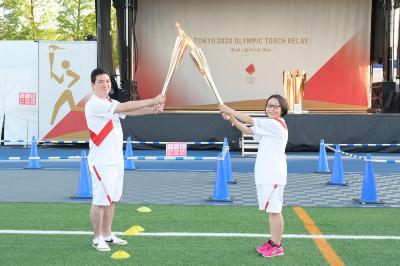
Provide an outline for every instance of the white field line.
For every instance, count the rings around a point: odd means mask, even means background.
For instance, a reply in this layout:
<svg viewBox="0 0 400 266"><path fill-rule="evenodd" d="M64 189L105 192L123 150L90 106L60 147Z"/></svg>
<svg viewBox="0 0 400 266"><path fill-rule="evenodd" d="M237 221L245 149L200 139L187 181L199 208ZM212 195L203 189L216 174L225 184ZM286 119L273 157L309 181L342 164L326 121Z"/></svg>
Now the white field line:
<svg viewBox="0 0 400 266"><path fill-rule="evenodd" d="M269 234L240 233L206 233L184 232L143 232L136 236L159 237L226 237L249 238L258 238L269 237ZM293 234L284 234L282 238L307 239L334 239L357 240L400 240L400 236L390 236L358 235L315 235ZM90 231L55 231L33 230L0 230L0 234L15 234L38 235L91 235L94 233ZM123 232L115 232L116 235L123 235Z"/></svg>

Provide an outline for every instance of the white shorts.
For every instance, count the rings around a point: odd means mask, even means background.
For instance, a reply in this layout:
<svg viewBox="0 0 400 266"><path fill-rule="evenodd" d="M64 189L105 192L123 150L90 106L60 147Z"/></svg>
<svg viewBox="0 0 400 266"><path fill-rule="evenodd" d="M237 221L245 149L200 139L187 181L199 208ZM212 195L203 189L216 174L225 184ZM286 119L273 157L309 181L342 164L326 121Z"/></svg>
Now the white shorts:
<svg viewBox="0 0 400 266"><path fill-rule="evenodd" d="M120 165L93 165L89 166L91 174L92 185L93 195L92 204L100 206L110 206L114 202L120 201L122 197L123 180L124 172L124 164Z"/></svg>
<svg viewBox="0 0 400 266"><path fill-rule="evenodd" d="M281 213L283 204L283 199L284 185L264 184L256 184L257 194L259 206L259 209L264 211L268 213Z"/></svg>

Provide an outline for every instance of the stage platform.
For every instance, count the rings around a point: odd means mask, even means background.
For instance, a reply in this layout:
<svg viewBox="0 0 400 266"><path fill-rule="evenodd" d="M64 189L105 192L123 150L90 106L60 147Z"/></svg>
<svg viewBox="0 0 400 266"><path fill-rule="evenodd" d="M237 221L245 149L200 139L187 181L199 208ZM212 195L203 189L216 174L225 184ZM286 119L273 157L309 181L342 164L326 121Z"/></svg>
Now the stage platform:
<svg viewBox="0 0 400 266"><path fill-rule="evenodd" d="M319 150L320 139L324 139L325 143L374 144L400 143L400 114L369 113L306 113L302 114L289 114L285 117L289 130L288 152L299 151L310 151L314 152ZM163 114L128 117L122 121L124 137L131 136L133 140L150 141L189 142L194 141L222 141L224 137L227 137L232 150L240 150L241 133L222 118L218 112L164 112ZM370 147L366 148L348 147L345 151L364 152L400 152L399 147ZM189 149L205 149L220 148L220 145L191 145ZM134 145L138 148L147 148L164 147L164 145ZM255 115L262 115L262 113L251 113Z"/></svg>

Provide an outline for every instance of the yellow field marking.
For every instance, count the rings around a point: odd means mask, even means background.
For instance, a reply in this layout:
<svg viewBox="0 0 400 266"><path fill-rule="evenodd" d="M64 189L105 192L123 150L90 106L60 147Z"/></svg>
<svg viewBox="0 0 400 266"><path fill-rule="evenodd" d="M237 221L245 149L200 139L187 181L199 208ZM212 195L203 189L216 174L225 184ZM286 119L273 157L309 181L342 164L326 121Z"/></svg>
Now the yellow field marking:
<svg viewBox="0 0 400 266"><path fill-rule="evenodd" d="M344 263L332 248L329 244L326 239L316 239L314 238L313 240L320 251L326 260L329 264L330 265L345 265ZM297 215L303 223L308 232L312 235L321 235L320 231L311 218L307 213L302 207L293 207L294 210Z"/></svg>

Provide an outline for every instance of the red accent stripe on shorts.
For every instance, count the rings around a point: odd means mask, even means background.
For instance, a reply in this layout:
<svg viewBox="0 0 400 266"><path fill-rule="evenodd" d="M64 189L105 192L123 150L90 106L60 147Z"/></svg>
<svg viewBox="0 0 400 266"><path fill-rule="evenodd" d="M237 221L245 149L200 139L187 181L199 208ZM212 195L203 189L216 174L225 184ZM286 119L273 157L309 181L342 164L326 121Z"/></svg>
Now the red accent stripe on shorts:
<svg viewBox="0 0 400 266"><path fill-rule="evenodd" d="M265 207L265 211L266 211L269 205L270 201L270 199L272 195L278 186L279 185L275 184L273 185L273 189L270 194L267 200Z"/></svg>
<svg viewBox="0 0 400 266"><path fill-rule="evenodd" d="M110 204L110 207L112 205L112 201L109 195L107 194L106 196Z"/></svg>
<svg viewBox="0 0 400 266"><path fill-rule="evenodd" d="M96 176L101 183L102 181L102 180L95 166L93 166L94 171L96 175Z"/></svg>
<svg viewBox="0 0 400 266"><path fill-rule="evenodd" d="M98 135L89 129L89 132L90 138L95 145L98 146L100 145L113 129L113 124L112 120L109 120L105 126L103 128Z"/></svg>
<svg viewBox="0 0 400 266"><path fill-rule="evenodd" d="M278 118L273 118L277 121L287 130L287 126L282 120Z"/></svg>
<svg viewBox="0 0 400 266"><path fill-rule="evenodd" d="M95 166L93 166L94 171L96 175L96 176L101 183L101 184L103 188L107 198L110 204L110 206L112 205L112 201L106 190L103 182L102 181L101 177L98 172Z"/></svg>

